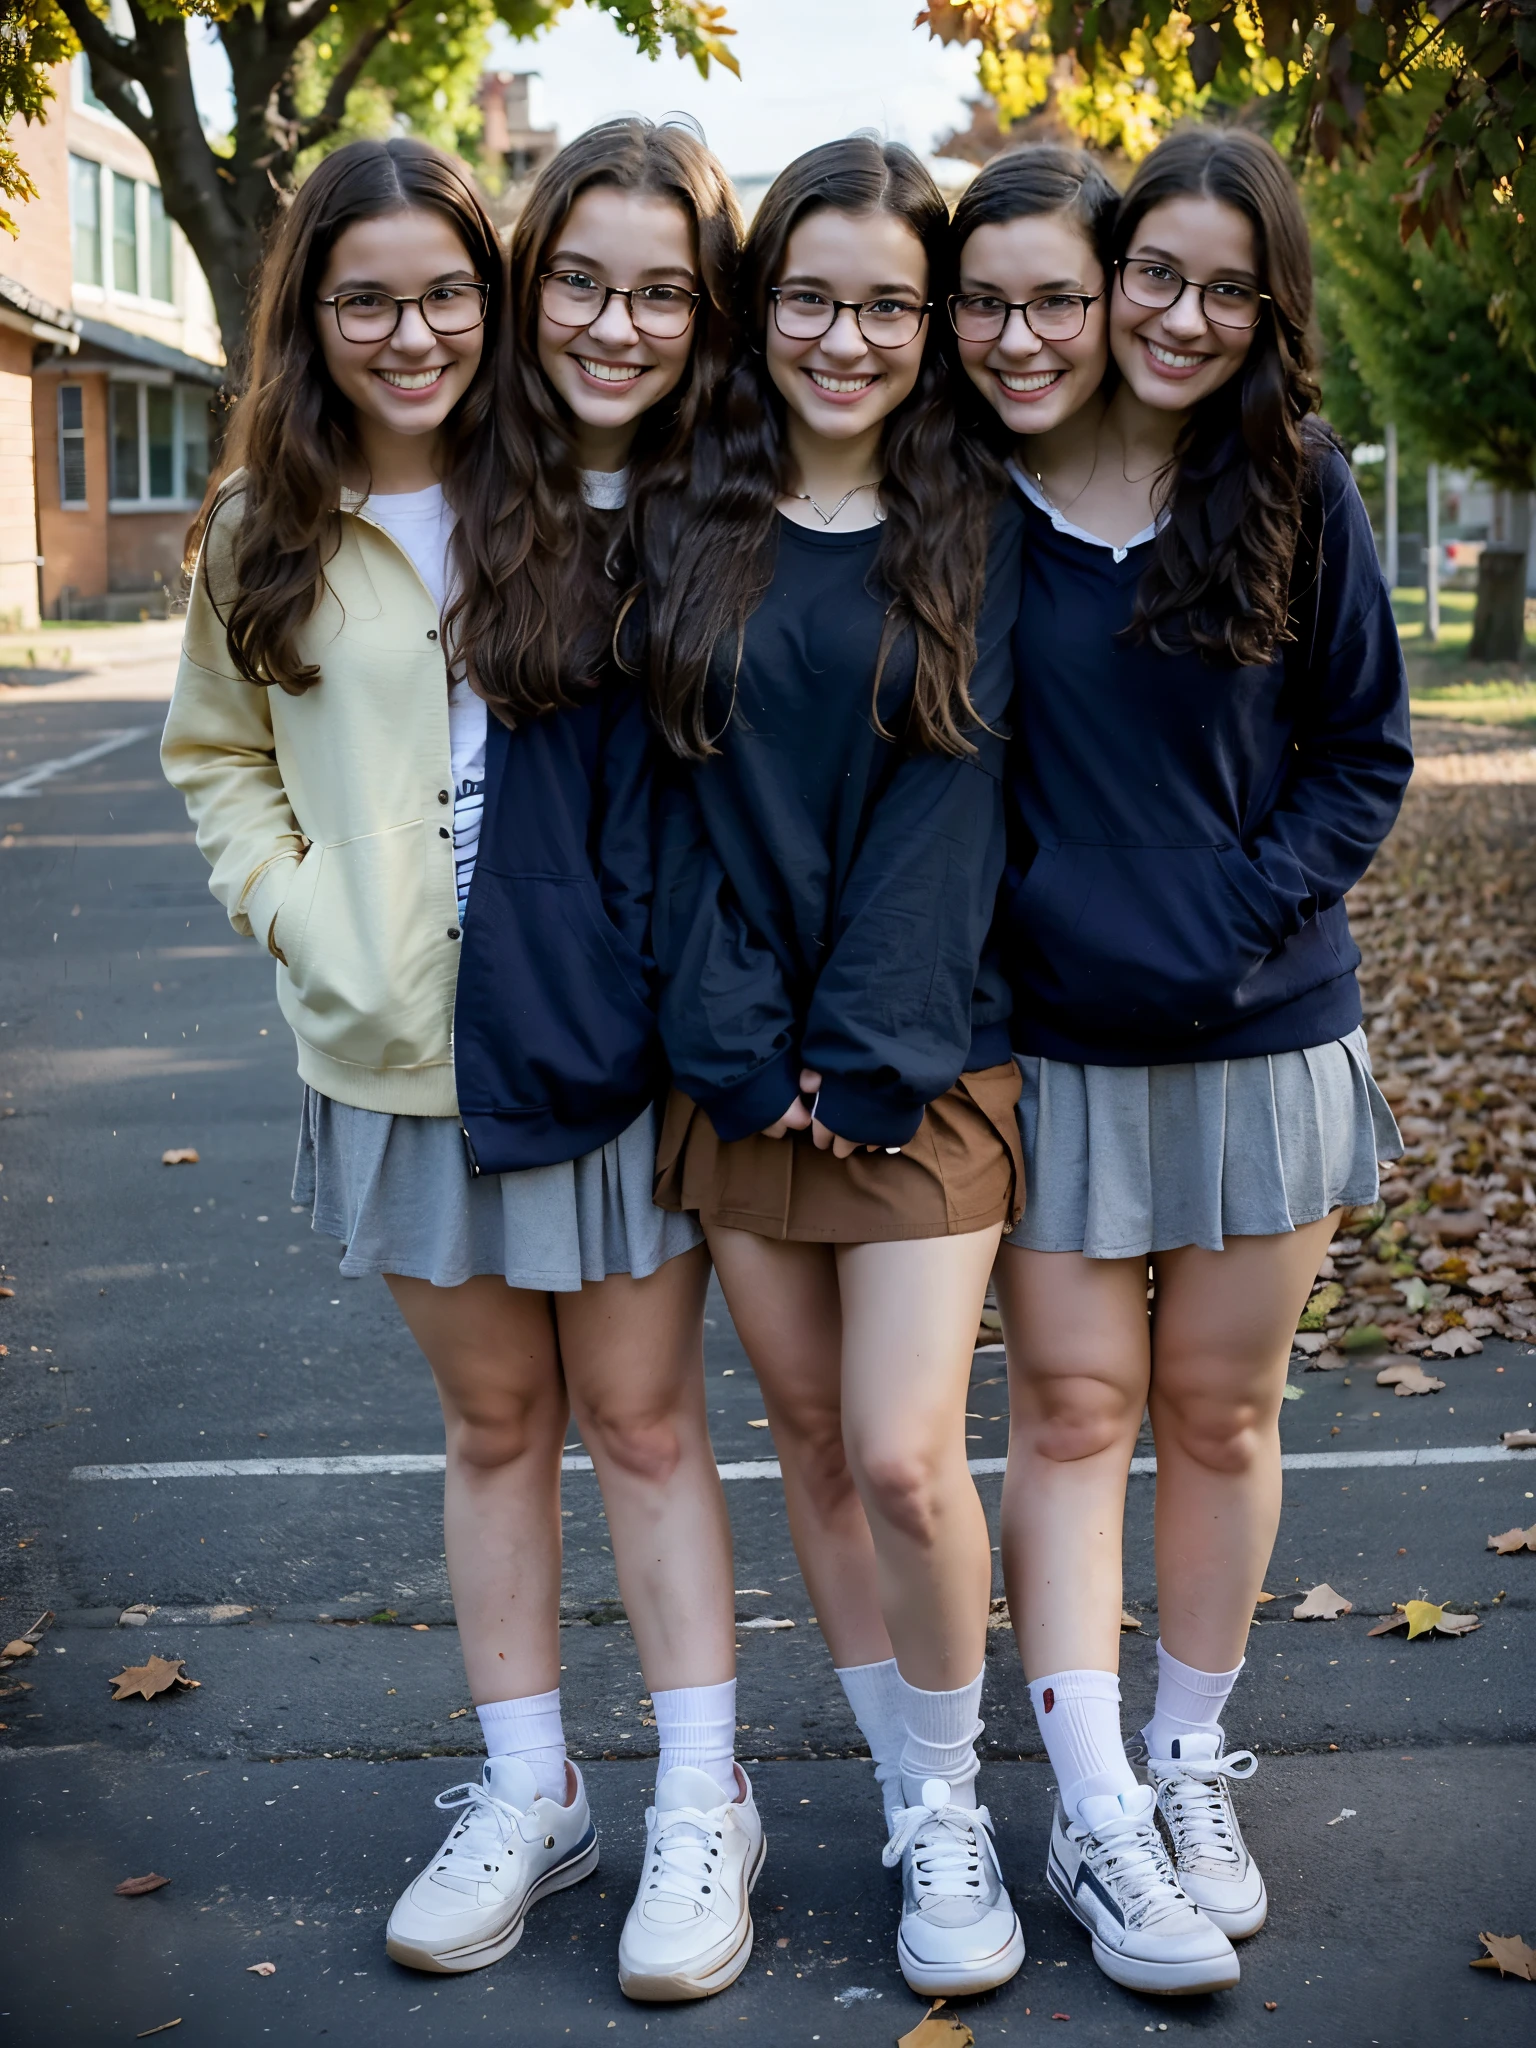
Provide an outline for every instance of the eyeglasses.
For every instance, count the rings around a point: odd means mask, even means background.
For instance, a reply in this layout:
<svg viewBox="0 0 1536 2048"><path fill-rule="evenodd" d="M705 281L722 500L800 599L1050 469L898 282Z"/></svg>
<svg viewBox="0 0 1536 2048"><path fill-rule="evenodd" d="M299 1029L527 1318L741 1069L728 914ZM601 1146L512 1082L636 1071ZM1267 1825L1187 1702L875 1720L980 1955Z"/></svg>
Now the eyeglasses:
<svg viewBox="0 0 1536 2048"><path fill-rule="evenodd" d="M810 290L796 288L770 288L775 325L786 338L804 340L820 338L830 331L842 310L852 310L859 332L866 343L875 348L899 348L916 339L931 309L931 301L919 304L889 295L864 302L839 301Z"/></svg>
<svg viewBox="0 0 1536 2048"><path fill-rule="evenodd" d="M539 279L541 311L556 325L585 329L599 320L613 297L624 299L631 323L638 332L658 339L682 337L692 321L703 294L676 285L660 284L628 288L605 286L583 272L571 271L544 273Z"/></svg>
<svg viewBox="0 0 1536 2048"><path fill-rule="evenodd" d="M1074 339L1084 331L1088 308L1104 297L1103 291L1094 295L1052 293L1024 302L1006 302L991 293L953 295L947 302L951 321L957 336L964 341L982 343L1000 340L1014 311L1020 312L1030 330L1042 341L1060 341Z"/></svg>
<svg viewBox="0 0 1536 2048"><path fill-rule="evenodd" d="M317 300L334 310L339 331L344 340L360 343L381 343L396 332L404 307L415 304L428 328L442 337L470 332L484 323L489 286L480 282L440 285L421 295L400 297L373 290L348 292Z"/></svg>
<svg viewBox="0 0 1536 2048"><path fill-rule="evenodd" d="M1257 325L1270 295L1246 284L1224 279L1203 285L1195 284L1164 263L1147 259L1119 259L1116 265L1125 297L1132 303L1150 309L1169 311L1180 302L1187 290L1197 292L1202 312L1208 323L1228 328L1248 331Z"/></svg>

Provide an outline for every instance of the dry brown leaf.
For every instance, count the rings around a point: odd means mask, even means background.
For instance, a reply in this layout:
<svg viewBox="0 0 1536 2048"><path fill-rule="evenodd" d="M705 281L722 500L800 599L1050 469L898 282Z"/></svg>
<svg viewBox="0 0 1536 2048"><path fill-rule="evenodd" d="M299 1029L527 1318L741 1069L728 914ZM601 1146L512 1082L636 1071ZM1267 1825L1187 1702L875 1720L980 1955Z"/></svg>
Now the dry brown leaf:
<svg viewBox="0 0 1536 2048"><path fill-rule="evenodd" d="M1450 1613L1443 1605L1421 1600L1412 1600L1395 1608L1392 1615L1368 1631L1369 1636L1382 1636L1406 1627L1409 1641L1426 1634L1436 1633L1453 1637L1472 1632L1482 1625L1475 1616Z"/></svg>
<svg viewBox="0 0 1536 2048"><path fill-rule="evenodd" d="M157 1873L149 1873L142 1876L125 1879L114 1887L114 1894L121 1897L139 1896L155 1891L169 1883L169 1879Z"/></svg>
<svg viewBox="0 0 1536 2048"><path fill-rule="evenodd" d="M199 1154L195 1148L170 1148L161 1154L161 1164L169 1166L200 1163Z"/></svg>
<svg viewBox="0 0 1536 2048"><path fill-rule="evenodd" d="M1006 1596L998 1596L989 1601L987 1625L989 1630L1012 1629L1012 1623Z"/></svg>
<svg viewBox="0 0 1536 2048"><path fill-rule="evenodd" d="M36 1646L20 1638L7 1643L0 1655L0 1662L5 1664L36 1655Z"/></svg>
<svg viewBox="0 0 1536 2048"><path fill-rule="evenodd" d="M1471 1967L1497 1970L1501 1976L1509 1975L1536 1983L1536 1950L1528 1946L1521 1937L1480 1933L1478 1939L1489 1953L1471 1962Z"/></svg>
<svg viewBox="0 0 1536 2048"><path fill-rule="evenodd" d="M1335 1371L1345 1369L1353 1362L1337 1349L1329 1345L1310 1359L1307 1369L1311 1371Z"/></svg>
<svg viewBox="0 0 1536 2048"><path fill-rule="evenodd" d="M1426 1373L1416 1360L1400 1358L1392 1361L1376 1373L1376 1384L1383 1386L1393 1386L1397 1396L1408 1396L1434 1393L1444 1390L1447 1383Z"/></svg>
<svg viewBox="0 0 1536 2048"><path fill-rule="evenodd" d="M1490 1535L1485 1546L1501 1555L1516 1554L1523 1550L1536 1551L1536 1524L1529 1529L1513 1528L1497 1536Z"/></svg>
<svg viewBox="0 0 1536 2048"><path fill-rule="evenodd" d="M1428 1348L1434 1354L1445 1357L1472 1356L1481 1353L1483 1349L1482 1341L1471 1331L1460 1325L1454 1325L1432 1338Z"/></svg>
<svg viewBox="0 0 1536 2048"><path fill-rule="evenodd" d="M1122 1631L1139 1631L1143 1628L1141 1621L1123 1608L1120 1620L1120 1627Z"/></svg>
<svg viewBox="0 0 1536 2048"><path fill-rule="evenodd" d="M1501 1441L1503 1446L1512 1449L1536 1448L1536 1431L1524 1428L1502 1433Z"/></svg>
<svg viewBox="0 0 1536 2048"><path fill-rule="evenodd" d="M975 2038L971 2029L953 2012L946 2012L940 2017L940 2009L946 2002L939 1998L929 2009L928 2014L910 2031L898 2039L897 2048L971 2048Z"/></svg>
<svg viewBox="0 0 1536 2048"><path fill-rule="evenodd" d="M9 1299L14 1298L15 1290L10 1285L0 1285L0 1299Z"/></svg>
<svg viewBox="0 0 1536 2048"><path fill-rule="evenodd" d="M1352 1612L1352 1604L1325 1582L1312 1588L1293 1610L1293 1620L1332 1620Z"/></svg>
<svg viewBox="0 0 1536 2048"><path fill-rule="evenodd" d="M765 1429L769 1427L768 1419L764 1418L749 1419L747 1426L756 1429Z"/></svg>
<svg viewBox="0 0 1536 2048"><path fill-rule="evenodd" d="M116 1702L138 1695L148 1700L174 1688L197 1689L201 1682L186 1677L181 1659L168 1659L158 1656L151 1656L143 1665L126 1668L108 1682L115 1688L113 1697Z"/></svg>
<svg viewBox="0 0 1536 2048"><path fill-rule="evenodd" d="M1267 1604L1272 1602L1278 1596L1266 1591L1260 1591L1256 1596L1256 1604Z"/></svg>
<svg viewBox="0 0 1536 2048"><path fill-rule="evenodd" d="M276 1973L277 1966L272 1961L262 1961L246 1967L246 1974L256 1974L263 1977L269 1977Z"/></svg>

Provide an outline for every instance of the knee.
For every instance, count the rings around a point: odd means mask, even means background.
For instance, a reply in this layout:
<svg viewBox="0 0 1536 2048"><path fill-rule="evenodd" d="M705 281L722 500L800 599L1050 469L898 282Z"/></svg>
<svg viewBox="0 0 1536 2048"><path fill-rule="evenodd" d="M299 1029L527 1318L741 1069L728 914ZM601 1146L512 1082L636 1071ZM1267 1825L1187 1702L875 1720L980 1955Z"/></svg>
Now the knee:
<svg viewBox="0 0 1536 2048"><path fill-rule="evenodd" d="M871 1446L858 1460L860 1487L867 1509L890 1527L921 1547L933 1544L941 1517L943 1488L937 1460L917 1450L900 1447Z"/></svg>
<svg viewBox="0 0 1536 2048"><path fill-rule="evenodd" d="M786 1410L777 1404L773 1414L773 1439L782 1465L791 1467L799 1484L825 1512L835 1509L854 1495L855 1489L844 1443L840 1408L817 1405Z"/></svg>
<svg viewBox="0 0 1536 2048"><path fill-rule="evenodd" d="M672 1480L687 1457L692 1432L687 1430L683 1416L667 1410L616 1407L600 1402L581 1413L579 1419L583 1441L604 1468L641 1484L661 1486Z"/></svg>
<svg viewBox="0 0 1536 2048"><path fill-rule="evenodd" d="M1070 1464L1115 1450L1127 1450L1134 1440L1141 1418L1143 1402L1113 1385L1091 1377L1051 1375L1032 1383L1016 1414L1020 1432L1032 1454L1054 1464Z"/></svg>
<svg viewBox="0 0 1536 2048"><path fill-rule="evenodd" d="M1159 1452L1174 1450L1185 1460L1221 1477L1242 1477L1254 1470L1277 1439L1277 1421L1252 1400L1216 1397L1206 1392L1176 1389L1158 1389L1153 1402L1154 1436Z"/></svg>
<svg viewBox="0 0 1536 2048"><path fill-rule="evenodd" d="M489 1402L459 1406L445 1421L449 1458L462 1468L481 1473L493 1473L528 1457L555 1456L564 1438L565 1411L559 1397L502 1398Z"/></svg>

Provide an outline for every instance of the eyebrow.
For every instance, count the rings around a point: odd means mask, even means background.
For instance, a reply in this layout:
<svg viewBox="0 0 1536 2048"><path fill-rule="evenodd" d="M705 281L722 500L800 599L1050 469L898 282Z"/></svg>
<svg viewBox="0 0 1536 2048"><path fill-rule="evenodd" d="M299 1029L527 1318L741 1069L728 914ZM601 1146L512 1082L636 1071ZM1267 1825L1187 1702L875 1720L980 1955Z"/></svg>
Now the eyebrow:
<svg viewBox="0 0 1536 2048"><path fill-rule="evenodd" d="M835 298L836 294L834 283L824 278L805 273L793 273L780 277L777 288L782 289L794 285L811 287ZM903 280L874 285L866 295L871 298L878 298L897 293L909 293L920 299L924 296L923 289L910 278Z"/></svg>
<svg viewBox="0 0 1536 2048"><path fill-rule="evenodd" d="M1032 288L1031 296L1048 295L1061 292L1082 293L1085 289L1082 279L1075 277L1040 283ZM990 293L1006 298L1006 288L990 281L968 277L966 273L961 272L961 293Z"/></svg>
<svg viewBox="0 0 1536 2048"><path fill-rule="evenodd" d="M1245 266L1235 265L1224 269L1217 266L1216 278L1223 281L1256 283L1256 274ZM1164 250L1154 247L1139 247L1128 254L1138 257L1166 262L1170 267L1177 268L1181 259Z"/></svg>
<svg viewBox="0 0 1536 2048"><path fill-rule="evenodd" d="M349 277L337 284L336 291L374 290L389 296L395 296L389 284L377 278ZM464 281L481 282L471 267L460 266L432 278L422 289L428 291L447 283Z"/></svg>
<svg viewBox="0 0 1536 2048"><path fill-rule="evenodd" d="M607 267L599 260L572 249L562 248L553 252L547 260L549 268L579 268L599 276ZM698 274L692 264L660 264L638 273L640 281L663 280L684 277L693 282Z"/></svg>

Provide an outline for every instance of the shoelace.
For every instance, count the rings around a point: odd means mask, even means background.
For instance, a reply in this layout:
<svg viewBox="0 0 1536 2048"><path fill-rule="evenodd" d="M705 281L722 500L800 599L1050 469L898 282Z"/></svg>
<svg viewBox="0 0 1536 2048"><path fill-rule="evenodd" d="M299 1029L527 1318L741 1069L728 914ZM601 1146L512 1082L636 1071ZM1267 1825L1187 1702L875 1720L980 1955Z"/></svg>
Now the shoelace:
<svg viewBox="0 0 1536 2048"><path fill-rule="evenodd" d="M519 1837L520 1812L495 1797L481 1782L468 1781L449 1788L435 1798L434 1805L445 1811L467 1809L444 1846L456 1855L465 1854L466 1865L478 1850L474 1835L478 1828L487 1828L494 1832L494 1843L485 1844L494 1856Z"/></svg>
<svg viewBox="0 0 1536 2048"><path fill-rule="evenodd" d="M1095 1874L1111 1888L1124 1907L1127 1925L1139 1929L1189 1905L1171 1865L1162 1839L1151 1816L1138 1820L1127 1820L1081 1838L1081 1848Z"/></svg>
<svg viewBox="0 0 1536 2048"><path fill-rule="evenodd" d="M964 1809L948 1804L937 1808L922 1804L902 1809L881 1857L888 1869L898 1864L910 1844L919 1874L919 1906L945 1899L976 1899L981 1895L983 1854L977 1831L992 1827L988 1808Z"/></svg>
<svg viewBox="0 0 1536 2048"><path fill-rule="evenodd" d="M1242 1781L1252 1777L1259 1766L1256 1756L1245 1749L1207 1762L1177 1765L1177 1777L1165 1779L1159 1791L1159 1804L1173 1836L1176 1853L1182 1858L1197 1852L1219 1861L1236 1864L1240 1857L1232 1832L1232 1820L1227 1780Z"/></svg>
<svg viewBox="0 0 1536 2048"><path fill-rule="evenodd" d="M672 1898L698 1907L713 1903L722 1850L721 1831L713 1826L707 1813L684 1807L656 1817L658 1823L645 1876L643 1902L649 1904Z"/></svg>

